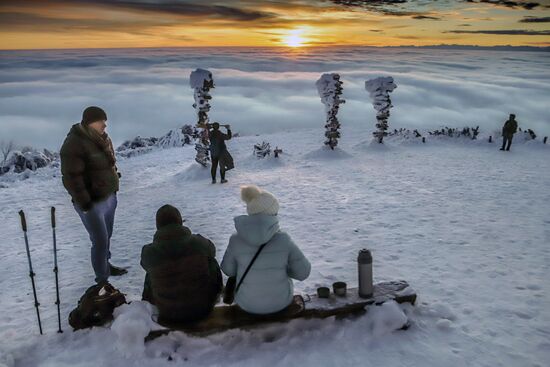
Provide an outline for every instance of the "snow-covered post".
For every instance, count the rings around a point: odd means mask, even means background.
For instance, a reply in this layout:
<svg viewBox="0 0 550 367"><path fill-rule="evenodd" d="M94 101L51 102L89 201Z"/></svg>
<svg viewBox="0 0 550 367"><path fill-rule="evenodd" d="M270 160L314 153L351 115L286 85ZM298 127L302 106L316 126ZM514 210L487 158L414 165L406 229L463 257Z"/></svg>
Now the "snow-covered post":
<svg viewBox="0 0 550 367"><path fill-rule="evenodd" d="M388 119L390 115L390 109L392 106L389 94L397 87L392 77L381 77L372 79L365 82L365 87L373 101L373 105L377 113L377 125L378 130L372 134L378 139L378 143L383 143L383 137L387 135L388 123Z"/></svg>
<svg viewBox="0 0 550 367"><path fill-rule="evenodd" d="M255 144L254 147L254 155L258 158L263 158L271 154L271 149L270 144L264 141L260 144Z"/></svg>
<svg viewBox="0 0 550 367"><path fill-rule="evenodd" d="M342 85L343 83L340 79L340 75L336 73L330 74L323 74L316 83L316 84L321 101L325 106L326 115L325 134L326 139L325 144L329 146L332 149L337 146L340 135L339 129L340 125L337 116L340 104L345 103L345 100L341 99L340 97L343 91Z"/></svg>
<svg viewBox="0 0 550 367"><path fill-rule="evenodd" d="M209 147L208 126L209 120L208 113L210 109L210 101L212 97L209 93L210 89L214 88L214 84L211 71L199 68L190 73L190 85L194 92L194 99L195 103L193 105L198 115L197 127L200 130L199 135L199 139L196 143L195 148L197 152L195 160L202 165L206 167L210 159L209 154Z"/></svg>

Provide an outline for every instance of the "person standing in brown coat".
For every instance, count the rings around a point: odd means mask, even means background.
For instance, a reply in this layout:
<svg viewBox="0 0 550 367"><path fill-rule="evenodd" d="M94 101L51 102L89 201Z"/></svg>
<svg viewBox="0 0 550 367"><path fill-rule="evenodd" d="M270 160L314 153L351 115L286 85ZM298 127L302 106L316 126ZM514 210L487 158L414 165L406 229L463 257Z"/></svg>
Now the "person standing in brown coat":
<svg viewBox="0 0 550 367"><path fill-rule="evenodd" d="M73 125L64 142L60 152L62 180L64 186L72 198L73 206L80 217L90 237L92 243L91 252L91 259L97 283L107 282L110 275L118 276L128 272L124 269L111 265L109 261L110 255L110 240L112 235L117 201L116 193L119 189L119 174L116 167L116 158L111 140L105 131L107 117L104 110L94 105L84 110L81 122Z"/></svg>
<svg viewBox="0 0 550 367"><path fill-rule="evenodd" d="M212 162L211 172L212 180L212 184L216 183L217 168L219 163L220 171L220 176L222 184L227 182L225 175L226 171L234 168L233 159L229 153L226 146L225 141L232 139L232 133L229 125L224 125L227 130L226 135L219 130L220 126L219 122L214 122L209 128L210 150Z"/></svg>

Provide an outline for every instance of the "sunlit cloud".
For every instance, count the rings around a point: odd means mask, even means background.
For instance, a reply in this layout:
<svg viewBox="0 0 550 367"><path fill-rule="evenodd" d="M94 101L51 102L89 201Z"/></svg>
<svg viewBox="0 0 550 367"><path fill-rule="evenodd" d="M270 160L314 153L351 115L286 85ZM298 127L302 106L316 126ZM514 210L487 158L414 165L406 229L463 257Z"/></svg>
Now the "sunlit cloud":
<svg viewBox="0 0 550 367"><path fill-rule="evenodd" d="M531 32L542 32L550 14L546 1L425 0L421 1L403 0L280 0L276 1L224 0L209 2L194 0L52 0L47 2L39 0L1 0L0 5L0 49L163 47L265 46L289 47L347 45L385 46L408 45L420 46L447 43L471 44L487 46L503 44L526 45L533 42L532 37L539 35ZM472 31L493 29L498 30L517 29L523 31L511 39L502 40L496 32L490 37L476 37L474 33L462 33L460 37L452 36L452 32L467 21ZM381 32L371 32L372 28Z"/></svg>
<svg viewBox="0 0 550 367"><path fill-rule="evenodd" d="M305 37L305 35L306 29L302 28L298 28L296 29L290 30L287 35L283 37L282 42L288 46L291 47L301 47L306 45L307 41Z"/></svg>

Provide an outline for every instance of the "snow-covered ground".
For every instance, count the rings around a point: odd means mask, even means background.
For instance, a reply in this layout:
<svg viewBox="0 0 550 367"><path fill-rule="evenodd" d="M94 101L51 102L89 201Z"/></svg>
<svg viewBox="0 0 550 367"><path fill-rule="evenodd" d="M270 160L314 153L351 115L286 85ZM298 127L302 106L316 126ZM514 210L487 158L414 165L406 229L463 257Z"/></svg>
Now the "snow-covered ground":
<svg viewBox="0 0 550 367"><path fill-rule="evenodd" d="M547 366L550 362L550 286L547 280L550 266L550 146L537 141L514 144L511 152L499 152L498 144L458 139L432 139L425 144L388 139L386 145L370 144L372 131L344 128L338 151L322 149L322 129L235 138L228 144L238 167L228 174L229 184L211 186L208 171L194 162L194 147L173 148L118 161L123 176L112 246L113 263L129 267L129 275L111 280L134 303L118 310L113 327L71 332L66 320L69 312L93 280L88 237L54 169L47 168L23 181L15 181L0 189L0 221L2 225L0 244L0 366L169 366L226 366ZM373 250L375 281L406 279L420 296L416 308L388 304L354 320L301 320L251 331L236 330L201 338L176 333L143 346L141 337L151 328L149 305L140 301L144 272L139 265L141 246L151 241L155 229L154 216L161 204L171 203L180 209L192 230L213 239L220 260L233 230L232 217L246 212L239 196L239 185L253 183L268 189L280 199L280 221L314 265L310 278L295 285L298 292L314 293L317 287L338 280L356 283L356 255L363 246ZM45 336L39 336L22 234L17 213L21 208L26 211ZM52 246L48 207L57 207L61 302L64 334L57 334ZM252 156L252 145L264 140L285 150L281 157L258 160ZM412 325L408 331L392 331L405 318L404 309Z"/></svg>

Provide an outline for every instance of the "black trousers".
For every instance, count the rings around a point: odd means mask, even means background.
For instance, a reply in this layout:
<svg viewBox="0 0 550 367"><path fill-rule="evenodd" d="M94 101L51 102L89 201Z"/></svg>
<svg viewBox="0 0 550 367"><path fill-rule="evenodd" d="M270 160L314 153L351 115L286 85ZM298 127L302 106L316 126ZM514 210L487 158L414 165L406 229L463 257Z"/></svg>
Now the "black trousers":
<svg viewBox="0 0 550 367"><path fill-rule="evenodd" d="M512 138L514 137L503 137L503 141L501 150L510 150L510 147L512 143ZM506 149L505 147L506 145Z"/></svg>
<svg viewBox="0 0 550 367"><path fill-rule="evenodd" d="M212 163L211 172L212 180L214 180L216 179L217 169L219 162L219 157L214 158L213 156L212 159ZM225 170L223 166L223 165L220 164L220 175L222 180L226 179L225 178Z"/></svg>

